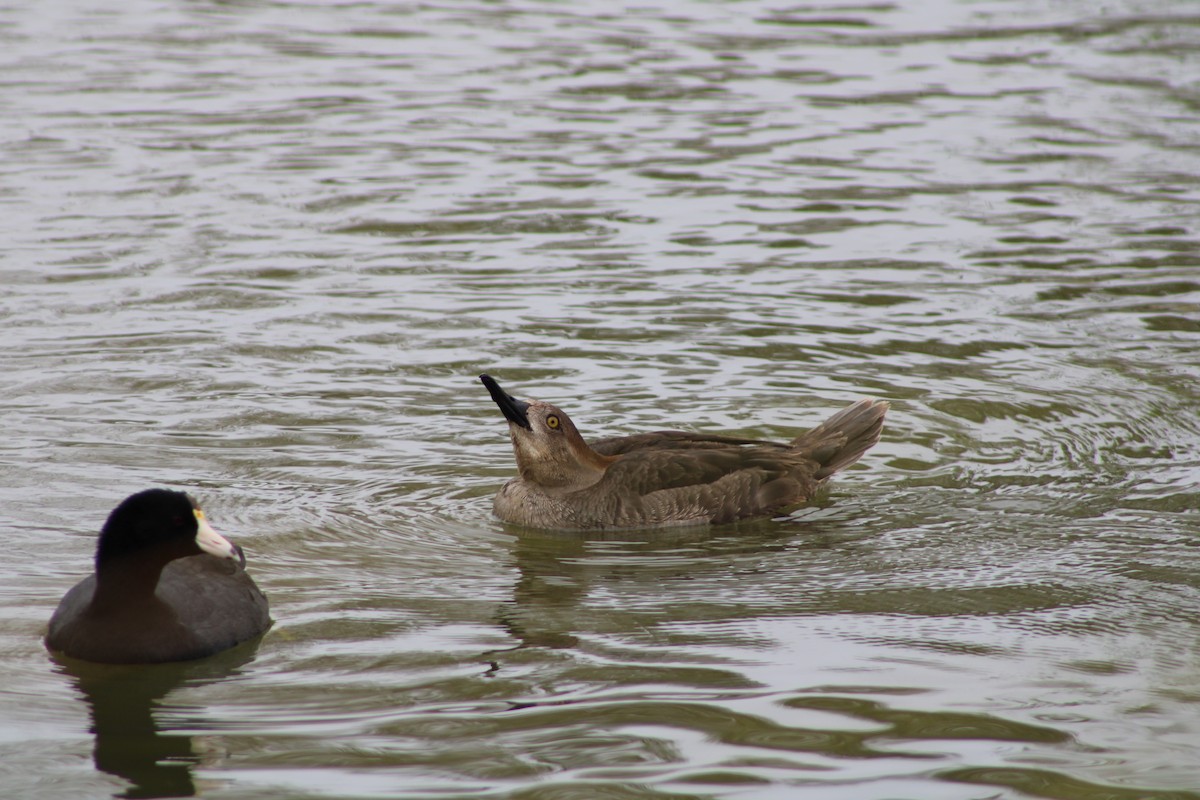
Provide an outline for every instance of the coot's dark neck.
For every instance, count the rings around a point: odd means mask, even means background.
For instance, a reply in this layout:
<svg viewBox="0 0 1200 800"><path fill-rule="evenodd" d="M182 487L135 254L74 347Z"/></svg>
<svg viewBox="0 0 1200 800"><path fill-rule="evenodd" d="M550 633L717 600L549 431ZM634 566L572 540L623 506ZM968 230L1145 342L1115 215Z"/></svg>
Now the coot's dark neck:
<svg viewBox="0 0 1200 800"><path fill-rule="evenodd" d="M174 547L160 547L129 554L116 555L96 560L96 588L92 601L95 606L110 604L131 605L140 601L151 603L163 568L171 561L183 555Z"/></svg>

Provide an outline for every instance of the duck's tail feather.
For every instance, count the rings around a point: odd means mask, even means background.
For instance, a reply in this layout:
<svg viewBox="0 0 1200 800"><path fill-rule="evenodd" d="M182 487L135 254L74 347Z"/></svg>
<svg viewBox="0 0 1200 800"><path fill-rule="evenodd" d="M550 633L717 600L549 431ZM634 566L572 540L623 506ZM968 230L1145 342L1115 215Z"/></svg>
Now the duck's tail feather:
<svg viewBox="0 0 1200 800"><path fill-rule="evenodd" d="M820 467L814 476L819 480L825 479L856 461L879 440L885 415L889 407L888 402L867 398L859 401L837 413L821 424L793 440L792 446L807 451L806 455L816 461Z"/></svg>

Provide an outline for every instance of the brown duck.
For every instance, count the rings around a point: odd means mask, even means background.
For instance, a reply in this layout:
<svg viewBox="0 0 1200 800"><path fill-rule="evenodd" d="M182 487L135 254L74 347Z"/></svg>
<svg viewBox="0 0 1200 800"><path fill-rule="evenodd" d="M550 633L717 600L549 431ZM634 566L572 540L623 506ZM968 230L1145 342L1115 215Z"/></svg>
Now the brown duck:
<svg viewBox="0 0 1200 800"><path fill-rule="evenodd" d="M879 438L888 403L871 399L860 400L787 444L719 435L674 431L661 431L585 442L568 416L556 406L536 400L524 401L509 396L491 376L479 376L508 421L519 474L505 484L494 499L494 512L503 521L532 527L560 529L644 528L727 522L783 512L804 504L831 475L858 460Z"/></svg>

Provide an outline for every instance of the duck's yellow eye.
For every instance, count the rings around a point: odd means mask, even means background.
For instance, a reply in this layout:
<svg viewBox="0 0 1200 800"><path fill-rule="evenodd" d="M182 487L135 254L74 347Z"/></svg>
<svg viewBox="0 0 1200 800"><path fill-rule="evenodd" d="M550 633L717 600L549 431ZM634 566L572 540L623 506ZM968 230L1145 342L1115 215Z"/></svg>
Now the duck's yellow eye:
<svg viewBox="0 0 1200 800"><path fill-rule="evenodd" d="M560 421L557 415L552 414L547 416L545 421L548 428L552 429L556 429L560 426Z"/></svg>

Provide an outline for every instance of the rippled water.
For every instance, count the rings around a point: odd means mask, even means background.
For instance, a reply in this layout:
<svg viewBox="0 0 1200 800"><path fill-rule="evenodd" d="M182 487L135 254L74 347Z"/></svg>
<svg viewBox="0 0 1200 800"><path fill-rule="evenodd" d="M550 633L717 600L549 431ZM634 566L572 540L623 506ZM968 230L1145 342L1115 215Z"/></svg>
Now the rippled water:
<svg viewBox="0 0 1200 800"><path fill-rule="evenodd" d="M1021 798L1200 799L1200 13L1190 2L926 2L796 5L763 2L581 3L131 3L101 6L54 2L0 7L0 331L0 491L6 555L1 564L0 794L13 798L201 795L214 798ZM795 518L670 533L570 536L508 529L490 517L490 496L514 470L503 421L474 376L486 369L514 392L562 404L590 436L678 427L785 439L863 394L893 401L882 443ZM218 529L243 545L279 622L259 645L182 667L86 669L50 661L39 641L57 598L87 571L98 524L121 497L152 484L190 488Z"/></svg>

